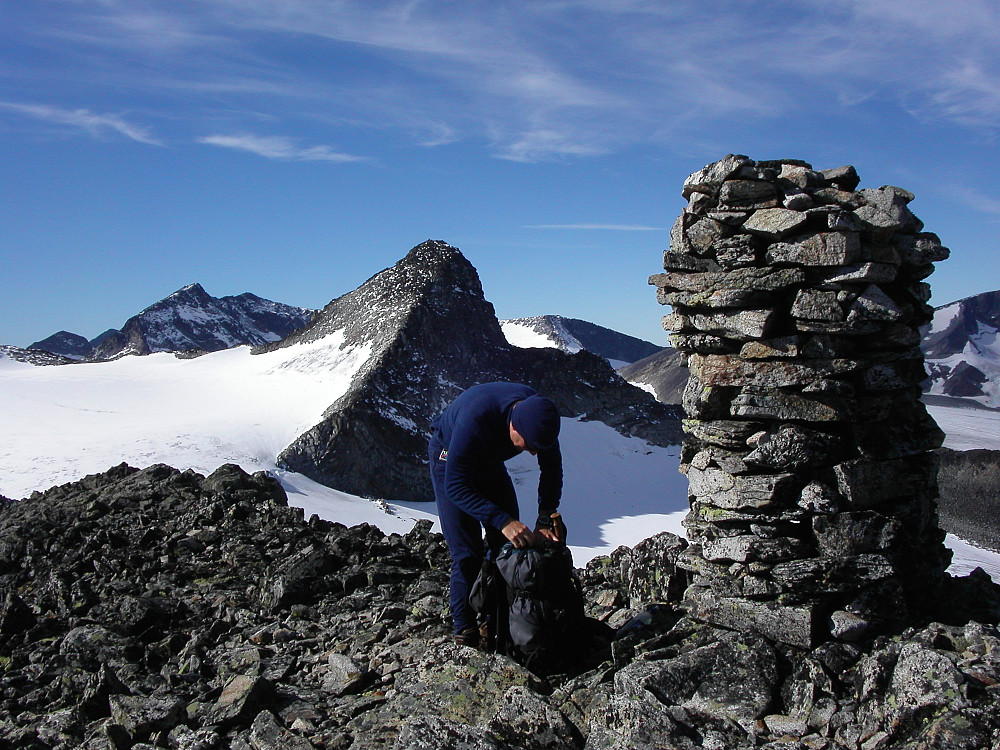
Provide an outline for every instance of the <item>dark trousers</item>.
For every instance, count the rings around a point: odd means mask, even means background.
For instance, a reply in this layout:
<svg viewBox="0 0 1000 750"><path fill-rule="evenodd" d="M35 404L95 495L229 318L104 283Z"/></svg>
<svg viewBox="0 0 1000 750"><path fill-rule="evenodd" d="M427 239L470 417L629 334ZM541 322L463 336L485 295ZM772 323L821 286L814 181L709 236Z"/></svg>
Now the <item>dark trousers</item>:
<svg viewBox="0 0 1000 750"><path fill-rule="evenodd" d="M476 617L469 604L469 593L484 560L483 524L462 510L449 498L445 488L445 475L446 461L439 460L443 445L432 438L429 444L429 465L439 519L452 562L450 584L450 605L455 633L476 625ZM476 475L476 489L491 502L515 519L519 517L516 493L505 466L501 463L484 469ZM491 556L495 556L506 540L500 530L486 525L486 543Z"/></svg>

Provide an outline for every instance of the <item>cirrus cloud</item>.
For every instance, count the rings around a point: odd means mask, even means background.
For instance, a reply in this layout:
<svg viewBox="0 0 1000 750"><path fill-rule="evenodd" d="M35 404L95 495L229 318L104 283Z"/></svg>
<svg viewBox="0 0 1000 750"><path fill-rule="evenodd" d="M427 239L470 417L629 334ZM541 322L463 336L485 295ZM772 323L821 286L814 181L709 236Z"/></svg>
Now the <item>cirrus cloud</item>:
<svg viewBox="0 0 1000 750"><path fill-rule="evenodd" d="M4 102L0 102L0 108L28 117L51 123L85 130L96 137L110 131L144 144L162 146L162 142L151 134L148 128L135 125L115 114L99 114L85 108L67 109L47 105Z"/></svg>
<svg viewBox="0 0 1000 750"><path fill-rule="evenodd" d="M198 138L199 143L249 152L269 159L299 161L325 161L341 163L367 161L364 157L339 152L326 145L321 145L304 147L298 145L294 139L283 136L260 136L246 133L233 135L215 135Z"/></svg>

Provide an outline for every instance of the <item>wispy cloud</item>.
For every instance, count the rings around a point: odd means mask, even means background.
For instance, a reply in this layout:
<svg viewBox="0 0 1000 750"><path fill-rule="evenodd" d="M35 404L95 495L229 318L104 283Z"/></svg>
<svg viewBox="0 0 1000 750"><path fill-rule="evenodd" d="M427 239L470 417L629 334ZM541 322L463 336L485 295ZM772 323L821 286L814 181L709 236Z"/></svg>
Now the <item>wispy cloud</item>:
<svg viewBox="0 0 1000 750"><path fill-rule="evenodd" d="M938 0L778 0L768 3L727 2L709 13L701 0L654 3L647 0L561 0L549 3L447 2L443 0L216 0L198 3L52 0L64 13L48 13L30 33L58 52L31 59L35 65L57 65L61 76L92 77L105 91L123 91L159 102L163 115L186 121L188 132L253 131L249 117L222 125L212 119L221 105L233 112L254 112L293 128L293 121L356 123L356 127L400 133L416 146L478 141L499 158L523 162L602 155L638 144L700 140L710 131L729 136L733 130L791 121L810 107L827 107L832 115L890 104L920 116L1000 132L1000 60L1000 9L993 0L942 3ZM308 148L249 136L214 136L212 143L283 159L357 160L327 147ZM148 132L133 127L130 137L151 139ZM116 128L112 119L89 128Z"/></svg>
<svg viewBox="0 0 1000 750"><path fill-rule="evenodd" d="M339 152L326 145L304 147L297 145L294 139L282 136L260 136L249 134L238 134L236 135L214 135L198 139L199 143L249 152L269 159L296 161L325 161L341 163L367 161L364 157Z"/></svg>
<svg viewBox="0 0 1000 750"><path fill-rule="evenodd" d="M1000 198L985 193L969 186L953 184L944 194L961 200L965 206L977 212L987 214L1000 219Z"/></svg>
<svg viewBox="0 0 1000 750"><path fill-rule="evenodd" d="M590 230L633 232L658 231L668 231L669 227L662 227L642 225L614 224L594 224L584 223L582 224L556 224L528 225L524 228L533 229L574 230L581 230L585 231Z"/></svg>
<svg viewBox="0 0 1000 750"><path fill-rule="evenodd" d="M151 135L149 129L130 123L118 115L96 113L88 109L64 109L47 105L0 102L0 108L28 117L59 125L82 129L95 136L100 136L110 131L144 144L162 146L163 142Z"/></svg>

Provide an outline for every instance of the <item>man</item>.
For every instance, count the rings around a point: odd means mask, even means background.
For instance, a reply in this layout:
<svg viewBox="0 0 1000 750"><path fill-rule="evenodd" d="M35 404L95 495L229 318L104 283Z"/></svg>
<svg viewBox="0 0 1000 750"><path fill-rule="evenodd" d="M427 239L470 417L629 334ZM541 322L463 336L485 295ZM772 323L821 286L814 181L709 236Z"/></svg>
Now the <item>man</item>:
<svg viewBox="0 0 1000 750"><path fill-rule="evenodd" d="M473 386L458 396L433 422L429 448L430 471L441 525L451 558L450 603L456 643L478 646L479 635L474 612L468 603L469 593L484 558L482 526L490 554L495 555L507 540L517 548L534 546L536 534L554 541L563 541L561 521L552 522L562 491L562 463L558 440L560 420L556 405L527 386L503 381ZM534 531L520 521L516 495L504 462L525 450L538 457L540 476L538 491L539 521Z"/></svg>

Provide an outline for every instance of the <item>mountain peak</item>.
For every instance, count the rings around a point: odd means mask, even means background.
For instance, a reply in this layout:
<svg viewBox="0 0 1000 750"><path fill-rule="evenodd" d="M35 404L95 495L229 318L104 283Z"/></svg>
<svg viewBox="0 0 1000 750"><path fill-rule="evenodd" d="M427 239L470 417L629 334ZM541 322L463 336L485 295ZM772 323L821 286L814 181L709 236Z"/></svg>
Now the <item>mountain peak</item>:
<svg viewBox="0 0 1000 750"><path fill-rule="evenodd" d="M428 239L412 248L403 259L404 262L411 262L416 259L421 258L427 258L438 256L445 258L464 257L459 249L442 240Z"/></svg>
<svg viewBox="0 0 1000 750"><path fill-rule="evenodd" d="M94 360L110 360L129 354L146 354L154 352L213 351L247 344L256 345L277 340L308 323L312 318L314 311L273 302L251 295L216 298L206 292L200 283L191 283L149 306L126 322L121 330L110 329L90 342L79 358Z"/></svg>
<svg viewBox="0 0 1000 750"><path fill-rule="evenodd" d="M507 344L492 304L485 299L478 273L458 249L439 240L429 240L411 249L401 260L326 306L311 326L277 344L256 349L255 353L329 337L341 347L355 347L368 353L366 362L356 373L349 390L328 409L320 423L298 437L279 455L279 465L338 489L360 495L411 500L427 499L431 494L426 467L426 435L432 419L465 388L479 383L497 380L524 382L553 399L566 416L584 414L625 430L646 422L659 431L656 438L677 442L680 429L663 406L617 377L605 359L585 351L572 355L553 349L516 349ZM656 418L639 419L658 409Z"/></svg>
<svg viewBox="0 0 1000 750"><path fill-rule="evenodd" d="M206 293L204 289L200 283L195 282L187 285L178 290L175 294L182 292L192 291L200 293Z"/></svg>
<svg viewBox="0 0 1000 750"><path fill-rule="evenodd" d="M474 336L479 344L491 347L506 347L493 307L484 297L477 271L458 249L441 240L427 240L409 250L401 260L371 277L357 288L333 300L318 313L311 324L282 341L256 349L255 353L315 340L343 331L346 344L373 343L377 352L389 346L411 319L422 321L417 328L435 328L426 324L425 315L438 316L452 336Z"/></svg>

